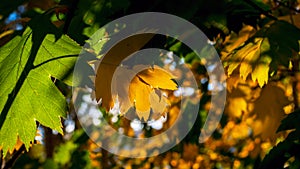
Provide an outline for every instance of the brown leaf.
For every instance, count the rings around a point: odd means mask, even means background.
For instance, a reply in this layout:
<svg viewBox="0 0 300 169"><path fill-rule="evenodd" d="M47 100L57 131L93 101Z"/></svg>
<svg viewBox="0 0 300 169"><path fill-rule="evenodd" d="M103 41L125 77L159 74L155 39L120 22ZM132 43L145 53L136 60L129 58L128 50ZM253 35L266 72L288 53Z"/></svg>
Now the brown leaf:
<svg viewBox="0 0 300 169"><path fill-rule="evenodd" d="M116 66L101 64L98 69L97 72L95 80L95 88L96 100L98 101L101 99L102 104L101 102L102 107L106 108L106 110L108 110L112 107L114 106L113 99L112 101L111 87L113 74L116 68Z"/></svg>
<svg viewBox="0 0 300 169"><path fill-rule="evenodd" d="M163 115L163 112L164 114L167 108L167 105L169 105L167 98L163 96L162 92L158 91L159 92L152 91L150 94L150 104L152 109L153 115L152 113L152 118L157 119L162 115ZM160 94L157 94L158 93Z"/></svg>

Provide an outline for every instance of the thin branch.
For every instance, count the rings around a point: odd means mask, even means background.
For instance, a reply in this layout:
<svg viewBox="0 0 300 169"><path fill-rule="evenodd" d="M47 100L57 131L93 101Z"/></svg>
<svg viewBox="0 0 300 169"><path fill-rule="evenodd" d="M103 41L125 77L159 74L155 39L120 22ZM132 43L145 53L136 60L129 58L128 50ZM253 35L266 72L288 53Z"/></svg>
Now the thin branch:
<svg viewBox="0 0 300 169"><path fill-rule="evenodd" d="M293 101L295 108L295 109L299 108L298 92L297 87L298 81L296 79L296 77L292 83L293 95ZM296 59L292 61L292 70L295 74L294 73L294 78L297 74L298 71L299 73L299 58L296 58Z"/></svg>
<svg viewBox="0 0 300 169"><path fill-rule="evenodd" d="M251 0L243 0L254 8L261 12L261 14L262 14L268 17L273 20L278 20L275 16L271 15L268 11L266 11L260 7L255 3Z"/></svg>
<svg viewBox="0 0 300 169"><path fill-rule="evenodd" d="M293 13L290 9L289 11L289 15L291 23L291 24L295 26L294 20L293 17ZM288 6L290 6L291 8L292 4L291 0L288 0Z"/></svg>
<svg viewBox="0 0 300 169"><path fill-rule="evenodd" d="M300 10L299 10L288 5L283 2L282 2L278 0L274 0L274 2L279 4L279 5L287 8L295 12L300 13Z"/></svg>
<svg viewBox="0 0 300 169"><path fill-rule="evenodd" d="M67 14L65 22L63 29L63 32L66 34L67 33L72 20L75 14L75 12L77 8L77 6L79 2L79 0L73 0L73 1L69 8L69 12Z"/></svg>

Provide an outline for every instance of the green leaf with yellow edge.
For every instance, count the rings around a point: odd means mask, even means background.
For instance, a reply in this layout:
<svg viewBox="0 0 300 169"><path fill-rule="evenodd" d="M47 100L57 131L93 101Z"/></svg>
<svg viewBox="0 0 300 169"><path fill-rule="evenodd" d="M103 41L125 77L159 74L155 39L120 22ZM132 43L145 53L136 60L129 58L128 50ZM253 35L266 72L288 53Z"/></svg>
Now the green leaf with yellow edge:
<svg viewBox="0 0 300 169"><path fill-rule="evenodd" d="M67 78L75 63L78 55L81 49L74 41L63 34L59 39L52 34L45 35L43 40L43 36L39 37L28 27L22 36L17 36L8 43L0 48L0 94L1 98L0 102L1 116L0 145L5 155L8 150L12 150L16 143L18 138L24 143L27 149L34 140L36 133L37 122L45 126L57 131L62 134L63 133L61 121L61 117L65 117L67 106L65 98L52 81L51 77L62 80L71 86L72 80ZM35 42L36 38L40 38L41 42L39 47ZM19 85L21 77L24 81ZM16 87L21 87L16 93ZM27 65L32 61L33 65ZM34 49L37 53L33 55ZM8 109L6 105L10 105ZM13 100L8 99L13 98Z"/></svg>

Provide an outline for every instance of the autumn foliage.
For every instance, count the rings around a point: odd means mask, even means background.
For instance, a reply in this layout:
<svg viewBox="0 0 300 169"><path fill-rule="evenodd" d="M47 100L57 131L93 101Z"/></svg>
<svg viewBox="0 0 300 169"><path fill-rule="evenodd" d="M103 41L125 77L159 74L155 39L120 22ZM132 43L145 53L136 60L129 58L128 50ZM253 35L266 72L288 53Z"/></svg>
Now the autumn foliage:
<svg viewBox="0 0 300 169"><path fill-rule="evenodd" d="M1 168L141 168L145 169L156 168L204 169L209 168L257 168L261 169L276 168L300 168L299 122L300 84L299 64L300 40L300 29L299 0L216 0L206 1L202 0L189 2L181 1L161 1L141 2L137 0L70 0L42 0L12 1L4 0L0 5L0 132ZM203 31L207 37L207 47L197 53L178 40L168 36L152 34L141 34L129 37L119 42L103 55L102 51L112 35L105 30L98 35L102 41L89 38L104 25L113 20L126 15L145 11L155 11L169 13L186 19ZM101 127L103 120L107 121L115 130L127 136L137 138L149 138L163 133L173 126L183 109L187 114L197 107L197 119L186 116L182 119L191 129L182 141L170 140L177 143L175 147L159 155L142 158L127 158L113 154L98 146L105 143L92 142L103 135L99 130L87 135L77 117L76 102L75 96L81 98L85 101L79 108L93 112L101 110L101 114L94 114L93 119L87 119L87 122ZM203 143L199 138L209 112L215 105L211 101L215 89L226 93L225 109L214 112L223 114L215 132ZM135 52L151 48L164 49L167 53L162 52L157 56L158 60L149 60L149 64L143 64L142 60L148 58L129 57ZM149 152L154 154L164 147L164 140L143 146L139 151L123 152L147 156ZM83 77L73 72L75 63L80 58L83 62L89 76ZM223 65L210 65L210 60L198 56L211 56L216 50ZM226 71L224 76L208 76L222 68ZM177 126L171 136L178 137L183 126ZM197 87L193 88L183 79L194 79ZM190 100L182 99L182 95L191 96ZM79 92L92 92L90 97ZM80 84L82 80L89 81L87 85ZM119 24L112 30L119 31ZM216 77L221 83L213 83ZM109 131L105 136L110 137ZM182 70L179 65L184 65Z"/></svg>

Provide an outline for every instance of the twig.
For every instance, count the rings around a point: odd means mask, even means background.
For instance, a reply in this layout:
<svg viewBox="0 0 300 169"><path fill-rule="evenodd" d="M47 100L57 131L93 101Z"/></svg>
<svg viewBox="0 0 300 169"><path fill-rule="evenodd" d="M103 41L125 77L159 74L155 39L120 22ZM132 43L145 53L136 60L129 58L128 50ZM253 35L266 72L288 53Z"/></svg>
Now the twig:
<svg viewBox="0 0 300 169"><path fill-rule="evenodd" d="M295 58L297 59L292 60L292 70L294 73L294 78L295 78L293 82L292 81L293 97L293 101L295 109L299 108L299 104L298 95L297 86L298 82L296 77L298 72L299 72L299 58Z"/></svg>
<svg viewBox="0 0 300 169"><path fill-rule="evenodd" d="M291 22L292 25L295 25L293 17L293 14L291 10L289 11L289 15ZM292 2L289 0L288 2L290 7L292 6ZM289 3L291 2L291 4Z"/></svg>
<svg viewBox="0 0 300 169"><path fill-rule="evenodd" d="M75 11L77 7L77 5L79 2L79 0L74 0L72 4L71 4L69 8L69 12L67 14L65 22L63 29L63 33L65 33L65 35L68 31L69 27L71 23L71 21L74 15L75 15Z"/></svg>
<svg viewBox="0 0 300 169"><path fill-rule="evenodd" d="M261 12L262 14L268 17L273 20L279 20L277 18L272 15L267 11L266 11L260 7L255 3L251 0L243 0L254 8Z"/></svg>
<svg viewBox="0 0 300 169"><path fill-rule="evenodd" d="M274 2L279 4L279 5L287 8L298 13L300 12L300 10L297 9L285 4L285 3L282 2L278 0L274 0Z"/></svg>
<svg viewBox="0 0 300 169"><path fill-rule="evenodd" d="M2 33L0 33L0 39L1 39L6 36L14 33L14 30L9 30L7 31L6 31Z"/></svg>

